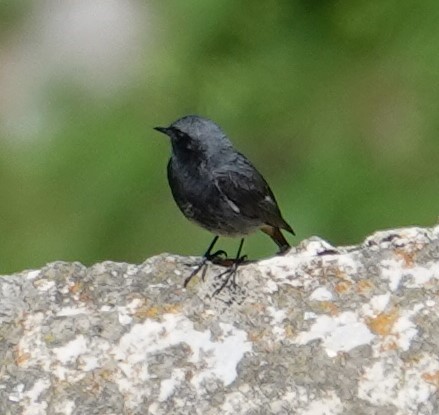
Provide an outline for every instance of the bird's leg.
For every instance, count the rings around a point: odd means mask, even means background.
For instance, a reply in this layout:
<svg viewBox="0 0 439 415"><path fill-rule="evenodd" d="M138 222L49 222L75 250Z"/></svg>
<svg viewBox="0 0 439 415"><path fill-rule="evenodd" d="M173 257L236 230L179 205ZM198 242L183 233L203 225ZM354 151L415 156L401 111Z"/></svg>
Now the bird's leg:
<svg viewBox="0 0 439 415"><path fill-rule="evenodd" d="M218 288L213 292L213 296L218 295L231 279L233 285L235 286L237 285L235 280L238 267L240 265L244 262L248 255L241 256L241 253L244 241L244 238L242 238L238 249L236 257L233 262L231 266L225 271L218 275L217 278L220 278L224 276L224 280L219 288Z"/></svg>
<svg viewBox="0 0 439 415"><path fill-rule="evenodd" d="M200 269L204 267L203 273L202 274L202 278L204 282L206 271L207 271L207 267L205 267L207 261L211 261L219 256L224 255L227 257L227 253L223 250L219 250L212 253L211 252L215 244L219 238L218 234L217 236L215 236L204 255L202 260L200 263L185 280L184 282L184 286L185 288L192 278L194 276L200 271Z"/></svg>

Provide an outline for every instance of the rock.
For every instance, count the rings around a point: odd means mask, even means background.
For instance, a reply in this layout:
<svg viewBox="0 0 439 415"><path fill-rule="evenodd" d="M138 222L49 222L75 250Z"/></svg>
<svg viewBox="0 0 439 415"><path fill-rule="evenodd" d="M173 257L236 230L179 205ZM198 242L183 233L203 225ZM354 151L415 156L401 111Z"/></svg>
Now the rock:
<svg viewBox="0 0 439 415"><path fill-rule="evenodd" d="M151 258L140 265L105 262L87 268L79 263L54 262L41 269L0 277L0 414L54 414L291 414L304 415L367 414L431 415L439 413L439 232L438 226L430 229L410 228L379 232L367 238L362 245L336 248L316 237L304 241L285 255L243 265L239 268L234 287L230 282L216 297L211 294L222 284L218 276L225 268L210 263L204 283L196 276L185 290L182 282L200 258L186 258L165 254Z"/></svg>

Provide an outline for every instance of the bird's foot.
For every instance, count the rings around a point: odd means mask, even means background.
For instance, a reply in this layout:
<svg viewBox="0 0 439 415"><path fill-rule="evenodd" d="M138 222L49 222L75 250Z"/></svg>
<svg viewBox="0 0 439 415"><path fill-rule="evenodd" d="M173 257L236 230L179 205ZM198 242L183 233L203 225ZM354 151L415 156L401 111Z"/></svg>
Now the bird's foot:
<svg viewBox="0 0 439 415"><path fill-rule="evenodd" d="M209 254L206 259L216 264L222 265L223 262L226 261L228 256L226 251L222 250L218 250L212 254ZM220 257L224 256L223 257L223 258Z"/></svg>
<svg viewBox="0 0 439 415"><path fill-rule="evenodd" d="M212 296L215 296L221 292L230 280L232 286L235 287L237 286L236 280L236 276L238 267L244 263L247 258L247 255L244 255L234 260L227 270L224 271L215 277L223 280L220 286L213 292Z"/></svg>
<svg viewBox="0 0 439 415"><path fill-rule="evenodd" d="M191 273L185 280L183 286L185 288L193 277L203 268L202 275L202 279L204 283L207 268L207 263L208 261L212 262L216 264L222 264L222 262L227 260L227 255L226 251L222 250L218 250L218 251L204 256L201 261ZM219 258L224 255L223 259Z"/></svg>

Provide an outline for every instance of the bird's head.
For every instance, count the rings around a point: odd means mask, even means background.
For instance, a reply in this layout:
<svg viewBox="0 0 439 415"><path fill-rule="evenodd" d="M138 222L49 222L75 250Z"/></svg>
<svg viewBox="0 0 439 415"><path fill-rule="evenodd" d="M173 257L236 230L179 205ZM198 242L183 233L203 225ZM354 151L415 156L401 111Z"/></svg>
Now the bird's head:
<svg viewBox="0 0 439 415"><path fill-rule="evenodd" d="M188 157L204 154L209 157L213 153L227 149L232 148L232 144L218 125L211 120L195 115L188 115L177 120L168 127L155 127L154 129L167 135L170 137L174 154L178 157Z"/></svg>

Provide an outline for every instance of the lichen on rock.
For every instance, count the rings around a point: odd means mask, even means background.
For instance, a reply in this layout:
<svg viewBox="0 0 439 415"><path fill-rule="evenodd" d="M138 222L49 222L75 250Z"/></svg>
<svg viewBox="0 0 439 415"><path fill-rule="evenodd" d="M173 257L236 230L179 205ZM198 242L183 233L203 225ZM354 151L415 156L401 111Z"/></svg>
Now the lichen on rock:
<svg viewBox="0 0 439 415"><path fill-rule="evenodd" d="M284 255L246 264L237 269L236 286L228 285L216 296L211 295L222 284L218 277L223 268L210 263L205 281L195 277L186 290L181 284L192 269L186 264L200 259L163 254L136 265L106 261L87 268L79 263L54 262L40 269L0 277L0 414L51 414L305 414L309 415L364 414L432 415L439 413L439 228L433 228L408 228L377 232L358 246L333 247L316 236L304 241Z"/></svg>

